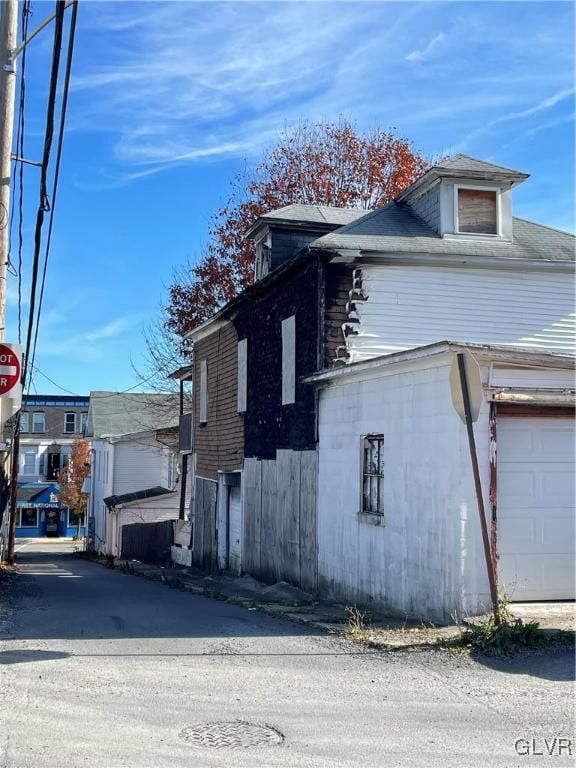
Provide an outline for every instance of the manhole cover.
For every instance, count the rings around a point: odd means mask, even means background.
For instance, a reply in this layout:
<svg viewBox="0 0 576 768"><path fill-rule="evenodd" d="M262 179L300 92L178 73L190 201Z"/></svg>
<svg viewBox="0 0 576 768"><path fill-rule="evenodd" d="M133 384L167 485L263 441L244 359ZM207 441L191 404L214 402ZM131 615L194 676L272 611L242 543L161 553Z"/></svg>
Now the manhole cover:
<svg viewBox="0 0 576 768"><path fill-rule="evenodd" d="M285 737L277 730L271 726L255 724L238 720L227 722L210 722L190 726L181 731L180 737L187 742L196 746L216 748L246 748L262 746L272 746L281 744Z"/></svg>

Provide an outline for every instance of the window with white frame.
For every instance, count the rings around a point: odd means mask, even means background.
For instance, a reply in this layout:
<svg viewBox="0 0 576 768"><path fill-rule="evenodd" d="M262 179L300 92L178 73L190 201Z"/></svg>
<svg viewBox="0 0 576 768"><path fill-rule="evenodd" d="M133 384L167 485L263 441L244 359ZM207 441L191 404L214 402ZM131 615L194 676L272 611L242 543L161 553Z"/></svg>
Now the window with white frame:
<svg viewBox="0 0 576 768"><path fill-rule="evenodd" d="M20 466L21 466L20 472L24 475L36 475L37 450L37 446L23 446L21 450Z"/></svg>
<svg viewBox="0 0 576 768"><path fill-rule="evenodd" d="M39 454L38 469L38 475L45 476L47 467L47 455L45 451L41 450Z"/></svg>
<svg viewBox="0 0 576 768"><path fill-rule="evenodd" d="M247 339L243 339L238 342L237 357L238 386L237 391L237 407L238 413L244 413L247 409Z"/></svg>
<svg viewBox="0 0 576 768"><path fill-rule="evenodd" d="M497 235L499 231L499 216L498 211L499 203L497 190L482 188L457 186L455 189L457 197L455 209L456 213L456 232L465 234Z"/></svg>
<svg viewBox="0 0 576 768"><path fill-rule="evenodd" d="M38 508L24 507L19 509L19 514L18 527L38 527Z"/></svg>
<svg viewBox="0 0 576 768"><path fill-rule="evenodd" d="M20 415L20 432L29 432L29 414L30 413L22 411Z"/></svg>
<svg viewBox="0 0 576 768"><path fill-rule="evenodd" d="M367 514L384 515L384 436L380 434L373 434L362 437L362 512Z"/></svg>
<svg viewBox="0 0 576 768"><path fill-rule="evenodd" d="M205 359L200 362L200 387L199 418L200 423L204 424L207 423L208 397L207 387L208 379L208 361Z"/></svg>
<svg viewBox="0 0 576 768"><path fill-rule="evenodd" d="M68 445L63 445L60 449L60 463L61 469L65 469L69 466L72 450L72 446Z"/></svg>
<svg viewBox="0 0 576 768"><path fill-rule="evenodd" d="M296 339L295 314L282 321L281 330L282 328L282 405L287 405L295 403L296 361Z"/></svg>
<svg viewBox="0 0 576 768"><path fill-rule="evenodd" d="M68 512L68 527L78 527L78 525L83 526L85 523L85 517L84 513L80 513L69 509Z"/></svg>
<svg viewBox="0 0 576 768"><path fill-rule="evenodd" d="M33 412L32 417L32 433L45 433L45 412Z"/></svg>
<svg viewBox="0 0 576 768"><path fill-rule="evenodd" d="M72 412L67 412L69 413L65 413L64 430L65 433L76 433L76 413Z"/></svg>
<svg viewBox="0 0 576 768"><path fill-rule="evenodd" d="M86 429L88 414L87 412L84 412L80 414L80 431L84 434Z"/></svg>

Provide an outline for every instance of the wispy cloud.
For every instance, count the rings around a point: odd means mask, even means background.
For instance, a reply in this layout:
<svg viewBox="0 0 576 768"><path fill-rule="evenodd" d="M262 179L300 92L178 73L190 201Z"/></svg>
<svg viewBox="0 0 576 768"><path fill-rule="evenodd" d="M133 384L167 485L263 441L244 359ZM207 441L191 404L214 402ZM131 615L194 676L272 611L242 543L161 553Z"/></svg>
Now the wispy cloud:
<svg viewBox="0 0 576 768"><path fill-rule="evenodd" d="M94 330L84 334L85 341L94 342L100 340L118 336L136 323L141 319L130 316L123 316L125 317L120 317Z"/></svg>
<svg viewBox="0 0 576 768"><path fill-rule="evenodd" d="M442 31L432 38L424 48L420 50L415 50L406 55L405 60L412 62L423 62L429 58L445 39L446 36Z"/></svg>
<svg viewBox="0 0 576 768"><path fill-rule="evenodd" d="M450 151L457 152L462 151L473 141L497 127L507 123L533 117L549 110L566 100L571 99L573 105L575 88L567 88L548 96L545 98L525 109L507 113L491 121L469 133L463 140L452 147ZM526 130L525 135L530 135L530 130ZM558 125L558 120L552 122Z"/></svg>
<svg viewBox="0 0 576 768"><path fill-rule="evenodd" d="M79 51L73 84L70 119L71 131L109 134L107 163L82 167L76 184L85 189L120 186L153 176L183 164L203 164L233 157L256 158L286 124L302 118L332 118L346 114L364 125L396 126L401 130L426 123L427 135L435 132L431 121L450 118L452 135L460 129L467 144L490 128L546 109L547 89L561 94L571 80L566 65L572 54L566 41L561 43L554 24L529 38L518 19L511 20L499 3L468 10L467 4L452 6L449 14L435 3L213 3L207 2L113 3L87 4L83 18L88 41ZM546 59L546 68L534 65L536 54ZM105 59L92 53L106 49Z"/></svg>

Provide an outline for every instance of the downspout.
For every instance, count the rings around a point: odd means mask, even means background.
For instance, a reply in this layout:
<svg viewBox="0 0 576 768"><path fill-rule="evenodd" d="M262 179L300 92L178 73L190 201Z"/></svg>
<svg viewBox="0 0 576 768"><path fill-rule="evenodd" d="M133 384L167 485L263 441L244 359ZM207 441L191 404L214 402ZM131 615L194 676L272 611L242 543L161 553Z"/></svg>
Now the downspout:
<svg viewBox="0 0 576 768"><path fill-rule="evenodd" d="M182 468L180 486L179 520L185 520L185 502L186 492L187 476L188 454L182 454ZM180 417L184 416L184 380L180 379L179 405Z"/></svg>
<svg viewBox="0 0 576 768"><path fill-rule="evenodd" d="M489 491L489 500L491 515L491 544L492 564L495 581L498 585L498 581L497 516L497 408L497 404L491 400L489 414L489 437L490 441L489 452L489 468L490 472Z"/></svg>

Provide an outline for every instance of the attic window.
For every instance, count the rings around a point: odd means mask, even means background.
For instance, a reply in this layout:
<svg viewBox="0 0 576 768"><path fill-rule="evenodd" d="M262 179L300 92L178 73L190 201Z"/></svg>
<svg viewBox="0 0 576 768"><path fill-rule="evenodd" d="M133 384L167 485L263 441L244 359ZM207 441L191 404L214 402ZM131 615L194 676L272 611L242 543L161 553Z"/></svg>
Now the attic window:
<svg viewBox="0 0 576 768"><path fill-rule="evenodd" d="M269 234L256 243L255 278L257 280L263 279L267 275L270 270L271 262L270 236Z"/></svg>
<svg viewBox="0 0 576 768"><path fill-rule="evenodd" d="M469 188L457 187L457 209L456 232L468 234L498 235L498 191L476 188Z"/></svg>

